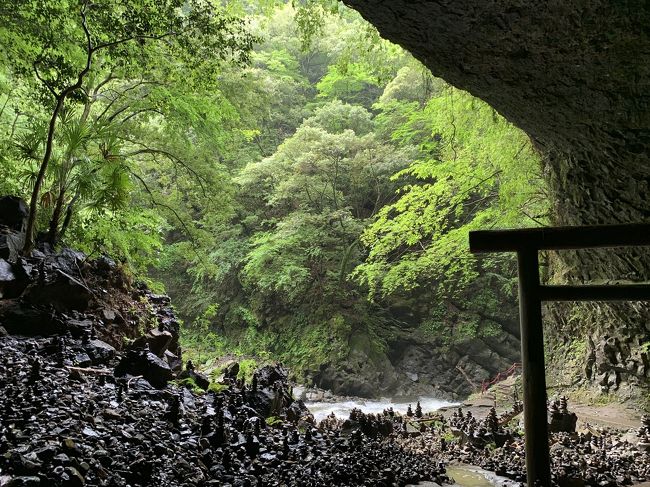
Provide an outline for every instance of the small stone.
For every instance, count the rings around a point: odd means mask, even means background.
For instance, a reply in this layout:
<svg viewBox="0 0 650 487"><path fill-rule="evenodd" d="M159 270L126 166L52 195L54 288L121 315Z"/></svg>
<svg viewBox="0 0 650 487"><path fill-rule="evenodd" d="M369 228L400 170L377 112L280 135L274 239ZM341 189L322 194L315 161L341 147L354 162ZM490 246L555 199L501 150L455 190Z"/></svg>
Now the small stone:
<svg viewBox="0 0 650 487"><path fill-rule="evenodd" d="M34 487L42 485L39 477L33 476L22 476L20 477L16 477L10 480L5 484L0 484L4 487Z"/></svg>
<svg viewBox="0 0 650 487"><path fill-rule="evenodd" d="M95 438L100 436L96 431L89 427L85 427L82 432L85 436Z"/></svg>
<svg viewBox="0 0 650 487"><path fill-rule="evenodd" d="M75 354L74 363L75 365L79 367L87 367L91 365L92 361L87 353L80 353L76 355Z"/></svg>
<svg viewBox="0 0 650 487"><path fill-rule="evenodd" d="M76 468L72 467L67 467L66 472L70 478L69 485L72 487L80 487L85 485L85 478Z"/></svg>

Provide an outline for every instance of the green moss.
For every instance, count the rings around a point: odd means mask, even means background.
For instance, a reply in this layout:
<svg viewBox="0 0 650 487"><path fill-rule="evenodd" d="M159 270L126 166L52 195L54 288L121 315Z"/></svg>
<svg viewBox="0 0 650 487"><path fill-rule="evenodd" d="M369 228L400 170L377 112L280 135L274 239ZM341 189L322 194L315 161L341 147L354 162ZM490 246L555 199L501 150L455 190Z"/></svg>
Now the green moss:
<svg viewBox="0 0 650 487"><path fill-rule="evenodd" d="M228 387L227 385L214 382L211 382L208 388L208 392L219 393L229 388Z"/></svg>
<svg viewBox="0 0 650 487"><path fill-rule="evenodd" d="M242 379L246 382L251 382L254 372L258 368L258 364L256 360L252 359L246 359L239 361L239 370L237 378Z"/></svg>
<svg viewBox="0 0 650 487"><path fill-rule="evenodd" d="M267 425L272 427L277 426L281 426L283 423L282 419L274 416L269 416L265 421Z"/></svg>
<svg viewBox="0 0 650 487"><path fill-rule="evenodd" d="M446 431L441 434L441 438L445 440L448 443L456 441L459 439L450 431Z"/></svg>
<svg viewBox="0 0 650 487"><path fill-rule="evenodd" d="M188 378L182 379L175 381L175 384L181 387L185 387L191 391L195 394L200 395L204 394L206 392L200 387L198 385L193 378L189 377Z"/></svg>

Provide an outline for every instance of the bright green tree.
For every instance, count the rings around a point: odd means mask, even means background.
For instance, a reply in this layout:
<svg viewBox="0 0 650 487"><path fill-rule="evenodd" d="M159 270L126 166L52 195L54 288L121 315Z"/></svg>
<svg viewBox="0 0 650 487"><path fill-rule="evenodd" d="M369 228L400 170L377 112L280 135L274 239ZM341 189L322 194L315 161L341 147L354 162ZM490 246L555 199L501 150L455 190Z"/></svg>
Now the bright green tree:
<svg viewBox="0 0 650 487"><path fill-rule="evenodd" d="M111 2L69 1L33 2L8 2L0 12L0 41L7 47L4 60L14 74L27 78L30 74L38 81L36 85L49 112L49 117L41 160L32 190L25 248L29 252L33 242L33 232L41 189L55 148L56 128L67 102L83 101L90 96L86 82L96 76L130 78L154 71L165 75L175 72L184 72L187 81L191 81L189 65L194 73L200 68L202 83L213 80L222 61L227 59L244 60L252 42L239 19L232 17L214 2L169 0L153 3L136 0L123 2L118 6ZM173 62L159 62L171 58Z"/></svg>

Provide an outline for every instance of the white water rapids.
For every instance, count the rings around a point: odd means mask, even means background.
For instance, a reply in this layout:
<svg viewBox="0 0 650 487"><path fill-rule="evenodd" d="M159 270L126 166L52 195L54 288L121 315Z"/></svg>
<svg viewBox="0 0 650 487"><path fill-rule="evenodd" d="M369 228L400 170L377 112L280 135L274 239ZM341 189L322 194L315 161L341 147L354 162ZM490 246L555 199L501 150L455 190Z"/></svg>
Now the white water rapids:
<svg viewBox="0 0 650 487"><path fill-rule="evenodd" d="M352 409L357 408L366 413L380 413L385 409L392 407L394 411L405 414L410 404L414 412L418 399L424 412L432 412L444 407L458 406L458 404L430 397L418 397L407 399L398 399L384 398L376 400L357 398L334 398L323 401L312 401L308 398L305 402L305 404L314 416L317 423L333 412L338 418L347 419ZM295 397L300 397L302 390L295 387L294 392Z"/></svg>

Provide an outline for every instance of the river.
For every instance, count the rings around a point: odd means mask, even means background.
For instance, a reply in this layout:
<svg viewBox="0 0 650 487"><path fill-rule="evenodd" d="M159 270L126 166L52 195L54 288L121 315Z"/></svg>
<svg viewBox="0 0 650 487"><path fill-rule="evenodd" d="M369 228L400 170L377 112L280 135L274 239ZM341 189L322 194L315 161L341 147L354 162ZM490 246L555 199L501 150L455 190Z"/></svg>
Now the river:
<svg viewBox="0 0 650 487"><path fill-rule="evenodd" d="M310 394L307 392L305 403L314 416L315 420L319 422L331 413L342 419L346 419L353 408L357 408L361 410L365 413L380 413L385 409L392 407L397 412L401 414L405 414L409 404L415 412L416 403L419 401L424 412L432 412L444 407L456 406L459 404L430 397L394 398L384 398L375 400L362 398L329 396L323 400L310 400ZM295 397L300 397L305 390L297 386L294 390Z"/></svg>

